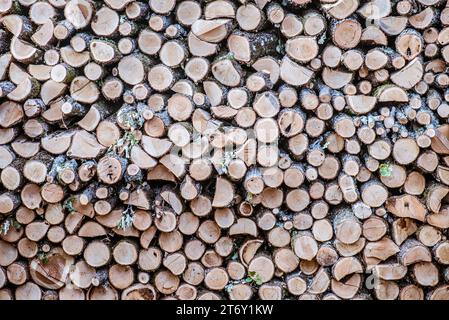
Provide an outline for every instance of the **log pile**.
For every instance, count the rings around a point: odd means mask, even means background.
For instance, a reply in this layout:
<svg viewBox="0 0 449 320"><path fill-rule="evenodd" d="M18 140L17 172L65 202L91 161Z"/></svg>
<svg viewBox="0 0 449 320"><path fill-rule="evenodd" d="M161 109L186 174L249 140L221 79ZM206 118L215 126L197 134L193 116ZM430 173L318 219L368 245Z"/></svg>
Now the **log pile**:
<svg viewBox="0 0 449 320"><path fill-rule="evenodd" d="M449 99L449 1L437 0L247 0L38 0L0 0L0 299L145 299L371 299L430 300L449 299Z"/></svg>

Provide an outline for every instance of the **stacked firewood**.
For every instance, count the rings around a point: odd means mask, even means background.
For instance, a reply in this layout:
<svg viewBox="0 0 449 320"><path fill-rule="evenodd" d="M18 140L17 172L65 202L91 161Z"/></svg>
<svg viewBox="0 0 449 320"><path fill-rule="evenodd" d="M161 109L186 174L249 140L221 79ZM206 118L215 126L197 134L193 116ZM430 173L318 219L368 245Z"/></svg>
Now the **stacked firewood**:
<svg viewBox="0 0 449 320"><path fill-rule="evenodd" d="M0 0L0 299L382 299L449 299L449 74L449 2L441 0L137 0Z"/></svg>

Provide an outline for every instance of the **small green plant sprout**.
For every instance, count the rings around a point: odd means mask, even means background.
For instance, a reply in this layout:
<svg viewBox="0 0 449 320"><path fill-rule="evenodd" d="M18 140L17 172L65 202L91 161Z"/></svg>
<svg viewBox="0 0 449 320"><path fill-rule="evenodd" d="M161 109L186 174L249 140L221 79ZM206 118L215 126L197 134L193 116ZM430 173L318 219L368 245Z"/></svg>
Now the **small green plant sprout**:
<svg viewBox="0 0 449 320"><path fill-rule="evenodd" d="M39 252L37 255L38 259L44 264L47 264L48 262L48 256L46 252Z"/></svg>
<svg viewBox="0 0 449 320"><path fill-rule="evenodd" d="M379 166L379 172L382 177L390 177L392 172L392 166L390 164L384 163Z"/></svg>
<svg viewBox="0 0 449 320"><path fill-rule="evenodd" d="M328 141L323 145L322 149L323 147L323 150L326 150L329 146L330 142Z"/></svg>
<svg viewBox="0 0 449 320"><path fill-rule="evenodd" d="M254 195L250 192L247 192L246 195L246 201L251 202L253 198Z"/></svg>
<svg viewBox="0 0 449 320"><path fill-rule="evenodd" d="M248 276L249 277L245 278L245 282L248 283L254 283L259 286L263 284L263 280L262 280L261 276L254 271L250 271L248 272Z"/></svg>
<svg viewBox="0 0 449 320"><path fill-rule="evenodd" d="M123 212L120 220L117 225L117 228L120 229L124 230L128 229L132 225L134 218L134 211L131 206L128 206L126 210Z"/></svg>
<svg viewBox="0 0 449 320"><path fill-rule="evenodd" d="M68 198L64 201L63 208L69 212L70 213L74 211L76 211L73 205L76 199L75 196L72 196Z"/></svg>

